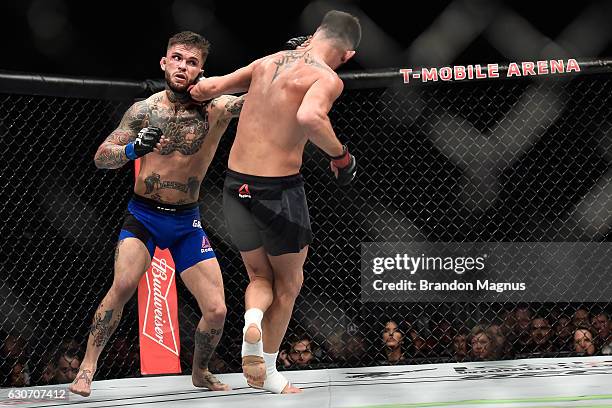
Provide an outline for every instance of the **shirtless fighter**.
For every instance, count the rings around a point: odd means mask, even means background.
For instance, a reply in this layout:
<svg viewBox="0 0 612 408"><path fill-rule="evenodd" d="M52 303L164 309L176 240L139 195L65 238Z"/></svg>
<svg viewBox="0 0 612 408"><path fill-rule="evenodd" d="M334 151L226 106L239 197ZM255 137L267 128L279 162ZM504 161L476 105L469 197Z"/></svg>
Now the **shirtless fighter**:
<svg viewBox="0 0 612 408"><path fill-rule="evenodd" d="M302 176L299 174L305 145L310 140L330 157L332 170L341 186L347 184L355 177L356 167L355 159L336 137L328 117L329 110L343 90L343 84L334 70L353 56L361 36L360 24L355 16L339 11L328 12L312 38L292 51L284 51L260 59L228 75L208 78L199 82L189 91L195 100L203 101L223 94L248 91L248 102L241 113L236 136L230 153L223 202L226 223L234 243L239 249L250 279L245 296L246 311L242 353L244 374L249 385L278 393L294 393L302 391L289 384L286 378L276 370L277 355L303 281L303 267L312 235Z"/></svg>
<svg viewBox="0 0 612 408"><path fill-rule="evenodd" d="M113 283L94 315L89 335L86 353L76 378L69 388L71 392L86 396L90 395L92 381L100 354L119 323L123 307L136 290L140 279L149 266L156 247L169 248L183 282L197 300L202 316L196 329L192 379L193 385L214 390L228 390L230 386L220 383L208 369L209 360L222 335L226 312L222 278L219 265L201 224L198 203L200 185L212 160L221 137L231 119L239 114L243 104L243 97L223 96L204 104L194 103L187 91L200 74L209 50L209 42L198 34L191 32L180 32L169 39L166 55L160 61L161 68L165 73L166 89L132 105L124 115L119 125L99 147L94 159L97 168L116 169L140 157L141 167L116 246Z"/></svg>

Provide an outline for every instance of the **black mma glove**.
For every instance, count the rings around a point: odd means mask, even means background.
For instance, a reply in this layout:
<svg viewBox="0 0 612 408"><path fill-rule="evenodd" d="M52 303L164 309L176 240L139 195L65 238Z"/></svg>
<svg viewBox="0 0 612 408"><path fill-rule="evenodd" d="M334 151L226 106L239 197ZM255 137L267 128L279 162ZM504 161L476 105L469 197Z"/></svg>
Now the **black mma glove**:
<svg viewBox="0 0 612 408"><path fill-rule="evenodd" d="M129 143L125 147L125 154L130 160L134 160L147 154L153 151L157 143L158 144L163 133L161 129L157 127L150 126L144 128L139 131L138 135L134 141Z"/></svg>
<svg viewBox="0 0 612 408"><path fill-rule="evenodd" d="M356 161L355 157L348 152L346 145L343 145L343 152L341 155L334 157L330 157L331 161L331 168L337 171L337 180L338 184L343 186L347 185L355 178L357 169L356 168Z"/></svg>
<svg viewBox="0 0 612 408"><path fill-rule="evenodd" d="M284 45L284 49L287 50L294 50L298 47L300 46L307 41L310 37L311 36L298 36L300 37L295 37L288 40Z"/></svg>

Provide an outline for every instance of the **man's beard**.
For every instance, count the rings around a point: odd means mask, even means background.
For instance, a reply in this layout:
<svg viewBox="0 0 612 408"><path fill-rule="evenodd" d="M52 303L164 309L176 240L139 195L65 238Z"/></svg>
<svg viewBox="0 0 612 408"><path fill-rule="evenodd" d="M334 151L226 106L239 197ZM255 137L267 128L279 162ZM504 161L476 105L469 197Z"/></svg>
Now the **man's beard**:
<svg viewBox="0 0 612 408"><path fill-rule="evenodd" d="M167 96L172 103L178 102L183 104L191 102L191 98L188 89L191 83L187 83L183 86L177 86L172 83L170 74L165 73L166 90L171 92Z"/></svg>
<svg viewBox="0 0 612 408"><path fill-rule="evenodd" d="M175 93L182 94L186 93L188 88L192 83L191 82L187 82L186 81L184 85L178 85L172 82L172 78L170 74L166 71L165 76L166 87L168 88Z"/></svg>

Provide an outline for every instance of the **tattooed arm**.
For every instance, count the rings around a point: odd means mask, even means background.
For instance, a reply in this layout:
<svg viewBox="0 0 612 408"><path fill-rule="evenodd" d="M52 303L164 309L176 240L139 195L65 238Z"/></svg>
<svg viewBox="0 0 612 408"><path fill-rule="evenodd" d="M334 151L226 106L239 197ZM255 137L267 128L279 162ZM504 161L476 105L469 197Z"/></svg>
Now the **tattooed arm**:
<svg viewBox="0 0 612 408"><path fill-rule="evenodd" d="M140 101L132 105L125 113L119 125L104 141L99 147L95 155L94 160L97 168L106 169L114 169L119 168L129 161L125 153L125 146L136 138L138 132L144 125L145 121L148 117L148 107L146 101Z"/></svg>
<svg viewBox="0 0 612 408"><path fill-rule="evenodd" d="M247 93L238 97L230 95L223 95L213 100L211 104L216 108L221 109L221 117L225 119L229 119L238 118L241 112L244 103L247 96Z"/></svg>

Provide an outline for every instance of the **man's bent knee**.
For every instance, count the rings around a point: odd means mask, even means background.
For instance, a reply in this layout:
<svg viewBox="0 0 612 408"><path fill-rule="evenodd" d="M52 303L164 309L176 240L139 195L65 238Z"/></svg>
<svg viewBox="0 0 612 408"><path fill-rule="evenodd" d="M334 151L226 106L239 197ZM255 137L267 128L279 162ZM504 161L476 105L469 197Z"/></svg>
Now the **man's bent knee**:
<svg viewBox="0 0 612 408"><path fill-rule="evenodd" d="M257 282L265 284L266 283L271 286L273 285L273 279L269 276L261 276L250 274L249 275L249 282L252 283L257 283Z"/></svg>
<svg viewBox="0 0 612 408"><path fill-rule="evenodd" d="M294 284L292 285L284 285L275 287L275 292L274 296L277 301L284 304L293 304L298 296L301 290L302 284Z"/></svg>
<svg viewBox="0 0 612 408"><path fill-rule="evenodd" d="M291 279L286 279L286 277L282 279L276 279L274 283L274 288L275 296L281 298L285 298L288 300L297 298L301 290L303 283L303 274L300 270L299 273L295 273Z"/></svg>
<svg viewBox="0 0 612 408"><path fill-rule="evenodd" d="M266 279L270 281L272 280L273 273L270 267L266 265L258 265L251 263L246 263L245 265L249 274L250 281L257 279Z"/></svg>
<svg viewBox="0 0 612 408"><path fill-rule="evenodd" d="M227 309L225 304L221 303L216 303L218 304L210 305L204 309L203 315L204 319L210 324L214 324L220 326L224 324L225 318L227 313Z"/></svg>
<svg viewBox="0 0 612 408"><path fill-rule="evenodd" d="M128 279L116 278L113 283L109 292L117 299L124 304L133 296L138 287L138 282Z"/></svg>

